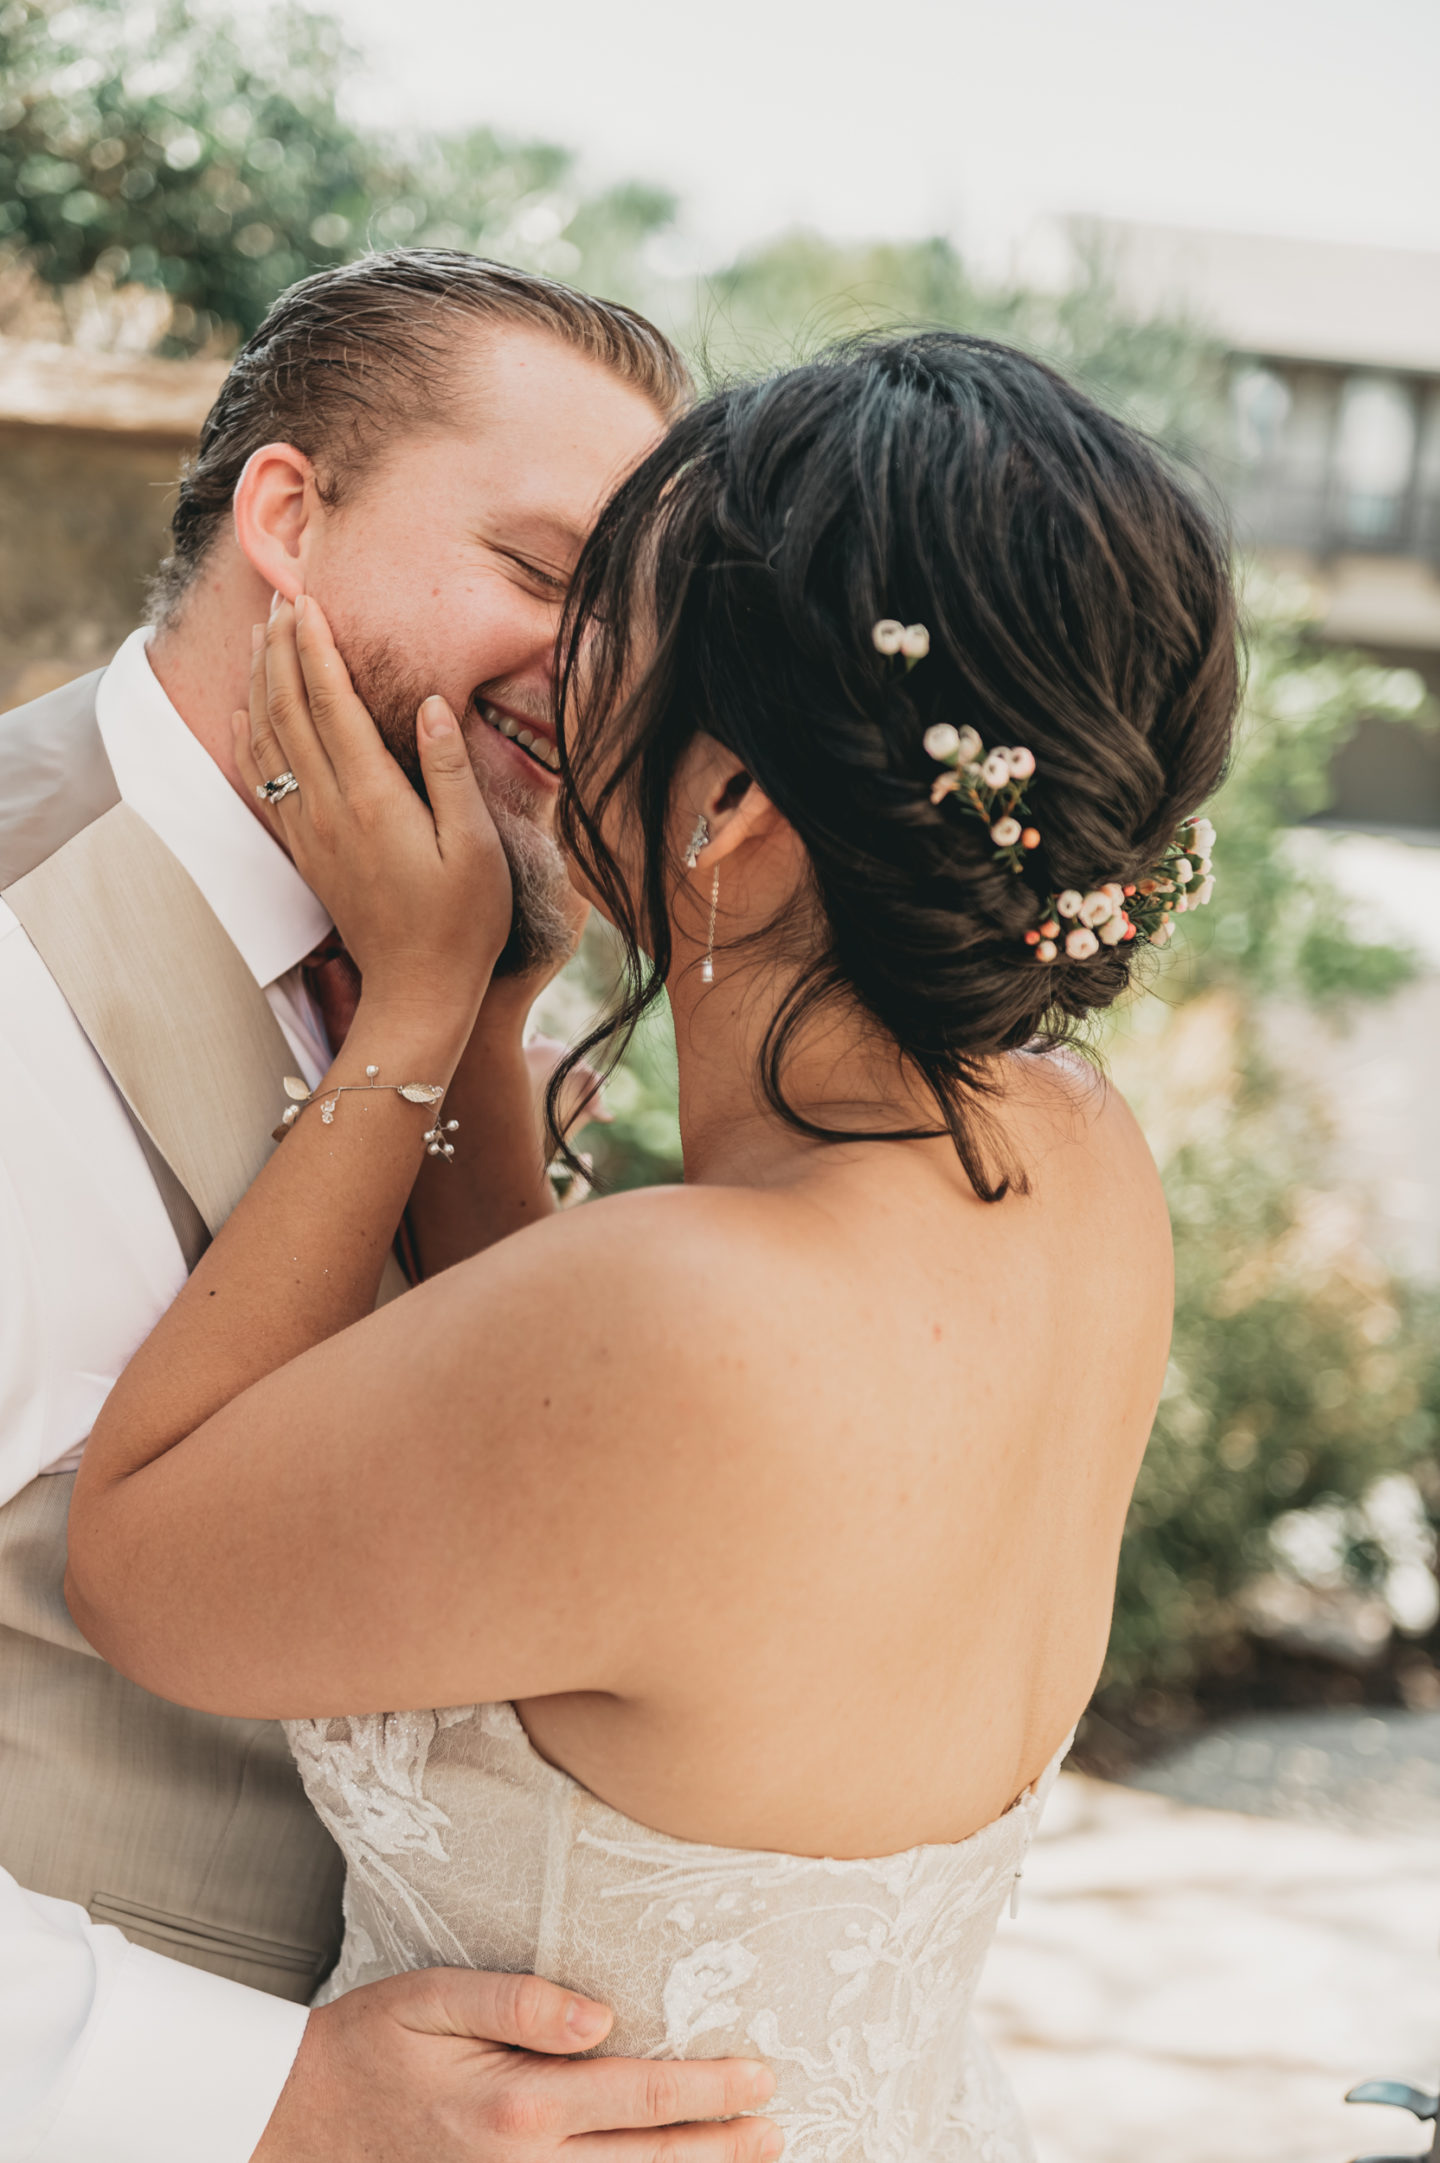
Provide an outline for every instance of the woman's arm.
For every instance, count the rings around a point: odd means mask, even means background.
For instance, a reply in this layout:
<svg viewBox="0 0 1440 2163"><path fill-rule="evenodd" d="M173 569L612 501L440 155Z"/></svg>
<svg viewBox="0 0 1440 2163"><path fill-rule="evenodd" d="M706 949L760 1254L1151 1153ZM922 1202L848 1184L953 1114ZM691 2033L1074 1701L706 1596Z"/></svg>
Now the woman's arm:
<svg viewBox="0 0 1440 2163"><path fill-rule="evenodd" d="M449 1088L510 924L510 887L503 852L472 773L460 731L441 700L425 702L416 734L431 807L410 789L353 693L317 604L280 608L257 643L247 744L248 761L262 775L293 771L300 786L272 811L299 869L325 898L363 975L363 995L346 1041L323 1083L117 1386L97 1465L122 1478L188 1434L248 1384L371 1310L387 1252L426 1151L436 1105L404 1099L393 1084ZM113 1440L122 1423L128 1440L122 1454Z"/></svg>
<svg viewBox="0 0 1440 2163"><path fill-rule="evenodd" d="M739 1271L716 1280L732 1198L677 1190L622 1196L546 1220L425 1284L281 1366L230 1291L224 1233L206 1257L197 1303L220 1311L215 1333L188 1340L207 1362L220 1410L174 1439L197 1394L168 1367L158 1332L112 1393L87 1449L72 1504L68 1596L77 1624L110 1662L149 1690L205 1710L293 1718L578 1691L642 1693L659 1665L700 1658L685 1632L708 1628L713 1608L695 1597L697 1570L728 1598L746 1579L762 1497L780 1523L771 1423L744 1362L717 1401L707 1387L709 1330L734 1340L754 1296ZM245 1348L226 1348L239 1323ZM761 1571L776 1565L761 1541Z"/></svg>
<svg viewBox="0 0 1440 2163"><path fill-rule="evenodd" d="M614 1686L655 1643L661 1602L687 1603L697 1516L723 1538L726 1510L696 1479L739 1492L745 1452L676 1452L676 1423L697 1405L695 1313L718 1327L712 1238L676 1235L693 1213L684 1194L624 1198L534 1226L371 1315L384 1254L422 1158L431 1111L384 1091L340 1095L331 1124L309 1104L111 1394L89 1443L71 1507L68 1594L78 1624L115 1666L158 1693L216 1711L290 1716ZM383 1080L448 1081L511 918L508 879L458 735L422 722L420 742L434 818L383 752L312 603L295 638L288 610L271 625L250 725L261 772L295 771L301 791L278 806L296 863L326 899L364 977L360 1008L327 1088L380 1065Z"/></svg>

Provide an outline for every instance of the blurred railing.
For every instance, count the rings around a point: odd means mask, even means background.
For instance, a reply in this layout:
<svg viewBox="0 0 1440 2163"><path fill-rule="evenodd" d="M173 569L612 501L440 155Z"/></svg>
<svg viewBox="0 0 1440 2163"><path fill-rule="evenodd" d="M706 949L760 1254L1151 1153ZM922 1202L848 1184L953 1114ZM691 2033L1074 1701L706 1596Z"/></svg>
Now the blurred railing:
<svg viewBox="0 0 1440 2163"><path fill-rule="evenodd" d="M1231 382L1235 453L1227 490L1240 532L1258 546L1299 549L1322 557L1344 552L1409 557L1440 567L1440 369L1430 375L1394 373L1252 358L1237 360Z"/></svg>
<svg viewBox="0 0 1440 2163"><path fill-rule="evenodd" d="M1440 481L1432 488L1416 488L1398 496L1366 495L1343 490L1327 479L1317 482L1264 468L1250 470L1231 483L1229 495L1237 527L1246 539L1263 547L1300 549L1321 557L1342 553L1370 553L1418 558L1440 568Z"/></svg>

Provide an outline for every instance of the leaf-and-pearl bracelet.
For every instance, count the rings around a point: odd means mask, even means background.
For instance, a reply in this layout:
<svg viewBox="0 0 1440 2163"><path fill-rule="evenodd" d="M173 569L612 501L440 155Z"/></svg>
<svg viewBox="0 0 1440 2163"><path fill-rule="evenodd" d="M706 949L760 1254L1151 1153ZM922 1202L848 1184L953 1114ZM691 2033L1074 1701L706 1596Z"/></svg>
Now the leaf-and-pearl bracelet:
<svg viewBox="0 0 1440 2163"><path fill-rule="evenodd" d="M385 1084L379 1081L379 1065L368 1065L364 1083L335 1085L325 1091L311 1091L302 1079L293 1075L284 1077L283 1086L291 1101L271 1138L281 1141L309 1103L319 1101L322 1124L333 1124L339 1095L363 1091L390 1090L408 1102L433 1108L435 1121L424 1136L427 1154L450 1162L455 1155L454 1144L446 1137L458 1130L459 1122L453 1118L442 1124L438 1113L445 1094L445 1085L413 1083Z"/></svg>

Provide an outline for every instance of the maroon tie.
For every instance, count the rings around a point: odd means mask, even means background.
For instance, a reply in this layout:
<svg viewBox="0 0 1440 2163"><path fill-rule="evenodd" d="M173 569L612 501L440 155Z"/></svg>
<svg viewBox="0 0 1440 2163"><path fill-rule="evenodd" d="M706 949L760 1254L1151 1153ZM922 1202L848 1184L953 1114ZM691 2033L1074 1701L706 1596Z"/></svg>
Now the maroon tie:
<svg viewBox="0 0 1440 2163"><path fill-rule="evenodd" d="M322 1017L332 1054L338 1054L353 1022L361 989L360 973L337 932L333 930L302 962L302 974Z"/></svg>

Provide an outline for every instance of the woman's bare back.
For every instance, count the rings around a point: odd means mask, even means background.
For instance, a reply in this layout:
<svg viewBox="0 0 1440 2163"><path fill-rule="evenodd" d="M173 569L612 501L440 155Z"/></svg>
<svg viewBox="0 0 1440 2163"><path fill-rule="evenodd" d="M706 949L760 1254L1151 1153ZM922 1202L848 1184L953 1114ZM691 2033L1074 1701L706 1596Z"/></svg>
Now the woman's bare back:
<svg viewBox="0 0 1440 2163"><path fill-rule="evenodd" d="M593 1237L609 1213L668 1253L673 1293L654 1330L688 1332L705 1348L713 1382L703 1402L635 1404L636 1419L667 1426L675 1446L741 1464L759 1491L740 1531L722 1508L706 1514L648 1591L645 1653L619 1689L526 1698L518 1709L543 1754L633 1818L691 1839L809 1853L865 1855L960 1838L995 1817L1042 1769L1083 1708L1104 1657L1120 1532L1163 1375L1172 1307L1168 1227L1154 1165L1124 1103L1076 1061L1012 1060L1001 1130L1027 1167L1030 1192L991 1206L974 1200L945 1144L867 1144L798 1155L788 1184L652 1193L595 1210Z"/></svg>

